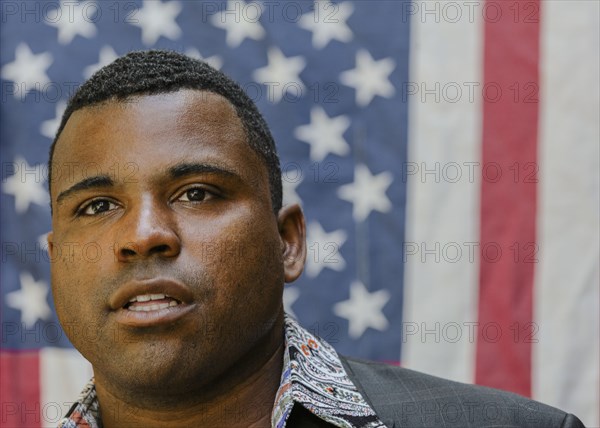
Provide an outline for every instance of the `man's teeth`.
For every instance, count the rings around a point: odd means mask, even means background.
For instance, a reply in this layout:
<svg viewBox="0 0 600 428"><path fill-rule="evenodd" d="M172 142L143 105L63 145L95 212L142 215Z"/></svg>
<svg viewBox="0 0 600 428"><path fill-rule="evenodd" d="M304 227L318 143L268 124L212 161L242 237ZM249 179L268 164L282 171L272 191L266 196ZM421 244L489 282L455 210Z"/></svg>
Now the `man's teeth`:
<svg viewBox="0 0 600 428"><path fill-rule="evenodd" d="M134 311L150 311L164 309L170 307L176 306L178 304L175 300L171 300L173 301L155 304L147 305L139 305L141 306L133 305L129 306L128 309Z"/></svg>
<svg viewBox="0 0 600 428"><path fill-rule="evenodd" d="M144 295L141 295L133 297L129 302L131 303L138 302L144 302L152 300L161 300L170 296L167 296L163 294L148 294Z"/></svg>
<svg viewBox="0 0 600 428"><path fill-rule="evenodd" d="M134 311L151 311L163 309L175 306L179 304L179 302L167 295L163 294L148 294L144 295L139 295L129 300L129 305L127 305L127 309ZM134 303L140 303L149 302L152 301L160 301L160 303L137 305ZM171 300L167 302L161 301L161 300L168 299Z"/></svg>

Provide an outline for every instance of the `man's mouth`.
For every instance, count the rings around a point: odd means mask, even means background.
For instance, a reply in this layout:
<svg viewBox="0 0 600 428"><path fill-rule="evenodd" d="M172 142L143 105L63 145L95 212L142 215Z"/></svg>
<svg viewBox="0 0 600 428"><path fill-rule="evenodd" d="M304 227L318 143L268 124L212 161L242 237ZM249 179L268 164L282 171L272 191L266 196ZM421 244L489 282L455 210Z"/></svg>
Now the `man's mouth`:
<svg viewBox="0 0 600 428"><path fill-rule="evenodd" d="M177 306L182 303L180 301L170 296L163 294L146 294L133 297L124 307L126 309L132 311L147 312L159 310Z"/></svg>
<svg viewBox="0 0 600 428"><path fill-rule="evenodd" d="M131 281L126 283L113 293L109 300L109 307L114 314L116 322L131 327L148 327L171 324L183 317L195 308L194 298L191 289L183 283L167 278L152 278L150 279Z"/></svg>

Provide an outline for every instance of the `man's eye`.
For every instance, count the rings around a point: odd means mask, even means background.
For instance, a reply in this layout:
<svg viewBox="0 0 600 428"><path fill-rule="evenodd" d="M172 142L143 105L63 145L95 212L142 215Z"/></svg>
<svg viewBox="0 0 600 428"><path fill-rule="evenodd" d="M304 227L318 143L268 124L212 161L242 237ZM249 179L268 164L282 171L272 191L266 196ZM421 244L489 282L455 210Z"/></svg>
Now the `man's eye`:
<svg viewBox="0 0 600 428"><path fill-rule="evenodd" d="M203 201L211 195L205 189L199 188L192 188L185 191L178 199L184 202L199 202Z"/></svg>
<svg viewBox="0 0 600 428"><path fill-rule="evenodd" d="M79 211L79 215L84 215L91 216L116 209L117 205L109 200L103 199L97 199L99 200L94 200L86 205L83 206Z"/></svg>

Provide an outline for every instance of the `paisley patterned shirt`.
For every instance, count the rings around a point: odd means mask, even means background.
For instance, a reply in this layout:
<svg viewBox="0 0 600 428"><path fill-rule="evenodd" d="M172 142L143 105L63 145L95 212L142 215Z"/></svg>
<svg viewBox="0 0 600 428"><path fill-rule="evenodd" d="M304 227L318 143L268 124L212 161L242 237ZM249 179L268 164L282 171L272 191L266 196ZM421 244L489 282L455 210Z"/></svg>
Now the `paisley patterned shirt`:
<svg viewBox="0 0 600 428"><path fill-rule="evenodd" d="M335 427L346 428L368 428L385 427L348 376L336 352L327 342L313 335L302 327L291 316L285 315L285 345L283 369L271 417L272 428L284 428L295 404L301 406L319 418ZM60 421L58 428L102 428L99 405L93 378L86 386L64 419Z"/></svg>

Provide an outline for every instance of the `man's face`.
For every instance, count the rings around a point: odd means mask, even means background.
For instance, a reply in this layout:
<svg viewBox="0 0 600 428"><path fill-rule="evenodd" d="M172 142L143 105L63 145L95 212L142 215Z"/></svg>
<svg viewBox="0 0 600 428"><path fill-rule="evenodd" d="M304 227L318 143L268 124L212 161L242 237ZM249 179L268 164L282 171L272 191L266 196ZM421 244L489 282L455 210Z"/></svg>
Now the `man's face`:
<svg viewBox="0 0 600 428"><path fill-rule="evenodd" d="M281 312L281 296L284 279L289 279L284 267L286 240L271 207L266 165L248 145L241 122L230 102L218 95L189 89L170 94L134 97L124 102L111 102L74 112L63 131L54 153L53 208L53 231L49 237L52 260L52 287L58 316L74 346L94 365L95 376L131 388L159 388L166 393L186 385L202 385L222 373L265 340Z"/></svg>

